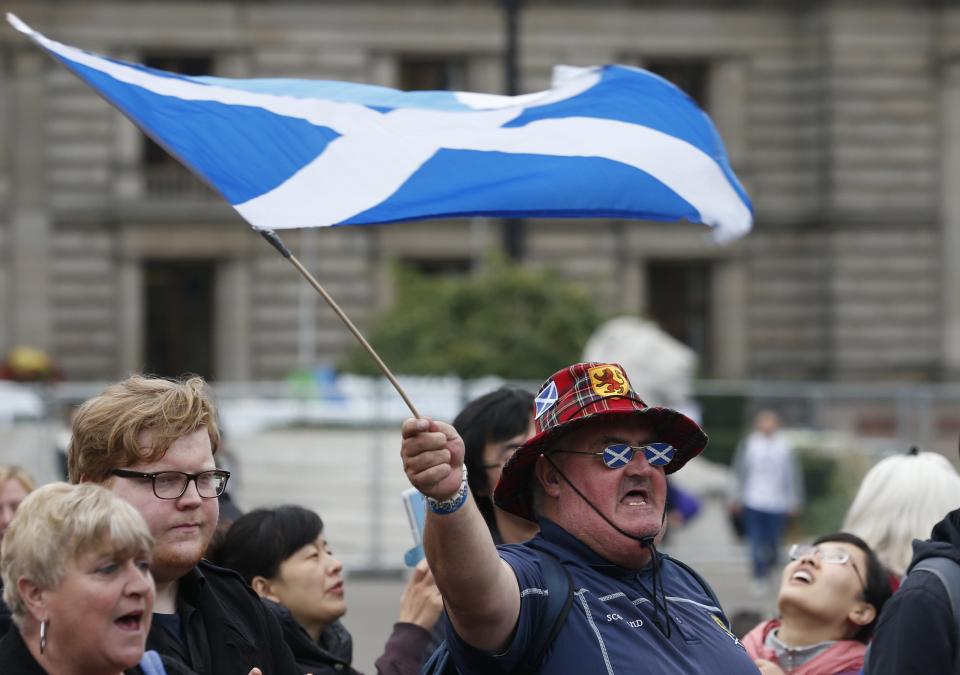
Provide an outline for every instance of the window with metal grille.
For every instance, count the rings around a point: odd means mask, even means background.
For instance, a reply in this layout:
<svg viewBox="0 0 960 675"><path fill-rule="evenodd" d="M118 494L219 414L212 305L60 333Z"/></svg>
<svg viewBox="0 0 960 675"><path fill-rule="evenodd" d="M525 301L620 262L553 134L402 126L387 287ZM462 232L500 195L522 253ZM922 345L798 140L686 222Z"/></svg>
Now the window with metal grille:
<svg viewBox="0 0 960 675"><path fill-rule="evenodd" d="M647 308L650 316L664 331L693 349L700 357L699 370L701 375L710 375L713 364L712 341L712 270L710 262L701 260L661 260L649 262L646 267Z"/></svg>
<svg viewBox="0 0 960 675"><path fill-rule="evenodd" d="M466 79L467 69L464 57L438 55L407 55L399 57L398 64L398 87L403 90L447 90L464 91L468 89Z"/></svg>
<svg viewBox="0 0 960 675"><path fill-rule="evenodd" d="M644 66L647 70L655 73L668 80L687 93L704 110L709 110L709 86L710 64L708 60L688 58L672 58L668 59L652 59L645 61Z"/></svg>

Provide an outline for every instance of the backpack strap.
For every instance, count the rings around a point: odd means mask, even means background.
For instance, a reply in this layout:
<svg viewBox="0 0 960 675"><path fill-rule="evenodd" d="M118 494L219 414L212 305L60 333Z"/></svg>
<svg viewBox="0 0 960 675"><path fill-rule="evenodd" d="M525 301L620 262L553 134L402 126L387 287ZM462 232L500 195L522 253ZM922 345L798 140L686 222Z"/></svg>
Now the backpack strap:
<svg viewBox="0 0 960 675"><path fill-rule="evenodd" d="M545 614L525 652L523 657L513 671L514 675L538 672L547 651L556 638L568 615L573 601L573 583L568 571L559 559L543 549L537 547L547 593Z"/></svg>
<svg viewBox="0 0 960 675"><path fill-rule="evenodd" d="M910 569L910 574L920 571L935 575L939 580L945 589L951 609L955 626L960 627L960 591L960 565L951 559L938 556L923 559ZM954 663L954 673L960 673L960 639L955 646Z"/></svg>
<svg viewBox="0 0 960 675"><path fill-rule="evenodd" d="M449 648L446 640L443 640L420 668L419 675L458 675L459 671L455 668L450 660Z"/></svg>

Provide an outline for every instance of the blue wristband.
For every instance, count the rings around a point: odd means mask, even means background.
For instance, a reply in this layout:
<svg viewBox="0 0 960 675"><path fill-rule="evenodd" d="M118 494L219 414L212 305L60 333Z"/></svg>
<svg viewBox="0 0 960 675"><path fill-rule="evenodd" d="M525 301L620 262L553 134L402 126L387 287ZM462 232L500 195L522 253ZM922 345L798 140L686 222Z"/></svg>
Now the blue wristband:
<svg viewBox="0 0 960 675"><path fill-rule="evenodd" d="M440 501L430 497L426 497L426 504L432 512L441 515L446 515L457 511L466 501L468 493L467 480L467 469L464 463L462 466L462 480L459 490L451 497Z"/></svg>

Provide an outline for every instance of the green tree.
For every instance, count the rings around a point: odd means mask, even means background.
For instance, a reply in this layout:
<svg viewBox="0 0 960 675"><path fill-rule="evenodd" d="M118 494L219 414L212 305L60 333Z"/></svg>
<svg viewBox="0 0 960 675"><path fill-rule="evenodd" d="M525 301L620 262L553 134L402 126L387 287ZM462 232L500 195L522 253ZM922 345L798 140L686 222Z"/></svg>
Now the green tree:
<svg viewBox="0 0 960 675"><path fill-rule="evenodd" d="M583 289L562 279L553 271L531 269L495 258L478 274L459 277L429 278L401 266L396 271L397 294L395 304L378 320L369 341L395 373L434 375L454 374L466 378L495 375L506 378L539 380L580 358L584 344L603 317ZM356 346L341 364L342 371L377 375L376 366L365 352Z"/></svg>

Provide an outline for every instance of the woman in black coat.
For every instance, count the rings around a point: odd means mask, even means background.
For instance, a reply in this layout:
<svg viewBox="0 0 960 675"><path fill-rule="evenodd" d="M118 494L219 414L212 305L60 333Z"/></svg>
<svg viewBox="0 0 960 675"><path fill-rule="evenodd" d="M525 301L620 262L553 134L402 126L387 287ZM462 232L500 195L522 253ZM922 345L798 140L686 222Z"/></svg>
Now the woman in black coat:
<svg viewBox="0 0 960 675"><path fill-rule="evenodd" d="M215 563L238 571L279 619L284 635L302 672L315 675L352 673L352 639L339 620L346 612L341 564L332 554L323 535L323 524L318 515L302 507L284 506L273 509L258 509L245 514L234 522L216 552ZM384 652L375 664L379 675L416 675L422 665L432 629L442 609L442 601L424 560L415 570L401 600L400 616L386 644Z"/></svg>

